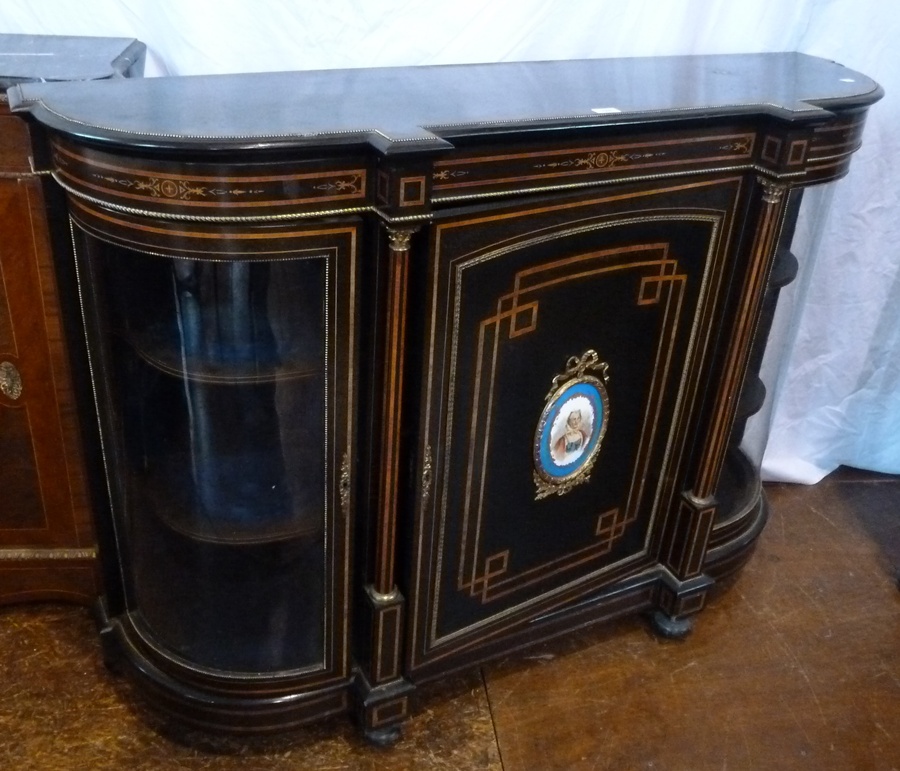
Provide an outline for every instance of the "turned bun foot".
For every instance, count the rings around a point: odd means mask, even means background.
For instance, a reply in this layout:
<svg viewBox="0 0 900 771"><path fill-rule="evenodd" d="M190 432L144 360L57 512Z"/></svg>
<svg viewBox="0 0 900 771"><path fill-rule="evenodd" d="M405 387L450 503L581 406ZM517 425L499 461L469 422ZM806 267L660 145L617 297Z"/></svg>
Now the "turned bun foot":
<svg viewBox="0 0 900 771"><path fill-rule="evenodd" d="M694 623L693 617L673 618L661 611L657 610L650 615L651 624L656 634L667 639L681 639L685 637L692 631Z"/></svg>

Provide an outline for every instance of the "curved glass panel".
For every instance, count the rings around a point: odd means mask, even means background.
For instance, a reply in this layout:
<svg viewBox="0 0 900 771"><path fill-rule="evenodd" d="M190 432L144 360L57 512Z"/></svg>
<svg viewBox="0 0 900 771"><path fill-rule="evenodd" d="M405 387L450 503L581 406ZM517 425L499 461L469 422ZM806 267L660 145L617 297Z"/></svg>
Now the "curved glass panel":
<svg viewBox="0 0 900 771"><path fill-rule="evenodd" d="M320 666L324 658L324 598L328 415L327 326L328 267L326 256L268 261L216 261L160 257L136 252L89 238L94 277L99 285L99 310L104 326L106 372L115 416L115 443L127 537L133 565L133 611L156 639L188 660L205 666L242 671L292 670Z"/></svg>

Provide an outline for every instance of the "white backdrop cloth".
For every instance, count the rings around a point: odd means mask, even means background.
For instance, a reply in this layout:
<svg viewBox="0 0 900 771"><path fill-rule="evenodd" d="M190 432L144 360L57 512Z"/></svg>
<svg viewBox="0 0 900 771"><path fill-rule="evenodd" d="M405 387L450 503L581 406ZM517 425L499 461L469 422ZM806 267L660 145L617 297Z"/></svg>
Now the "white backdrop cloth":
<svg viewBox="0 0 900 771"><path fill-rule="evenodd" d="M806 194L794 248L802 264L800 278L784 292L763 369L770 395L765 410L752 420L744 443L769 479L814 483L841 464L900 474L900 130L900 3L884 0L756 0L750 4L723 0L468 0L441 3L427 0L38 0L4 0L0 8L0 32L135 37L148 45L147 76L402 65L704 53L732 53L794 50L835 60L877 80L888 96L871 109L862 150L856 154L848 177L822 192Z"/></svg>

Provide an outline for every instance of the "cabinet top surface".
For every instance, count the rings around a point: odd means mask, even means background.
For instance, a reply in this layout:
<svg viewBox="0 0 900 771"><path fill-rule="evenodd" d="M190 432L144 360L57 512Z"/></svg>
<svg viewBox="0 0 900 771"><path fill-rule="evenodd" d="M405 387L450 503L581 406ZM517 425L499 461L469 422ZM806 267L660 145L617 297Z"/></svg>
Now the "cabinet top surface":
<svg viewBox="0 0 900 771"><path fill-rule="evenodd" d="M577 128L675 119L768 114L795 122L825 117L827 110L868 105L882 96L881 88L869 78L830 61L795 53L691 56L406 67L173 77L59 84L26 83L9 90L11 107L30 111L43 123L68 134L109 143L144 147L196 149L271 147L306 147L368 144L387 153L447 148L455 136L547 128Z"/></svg>
<svg viewBox="0 0 900 771"><path fill-rule="evenodd" d="M133 39L121 38L37 35L0 34L0 91L18 82L86 80L110 78L125 71L143 51L144 45Z"/></svg>

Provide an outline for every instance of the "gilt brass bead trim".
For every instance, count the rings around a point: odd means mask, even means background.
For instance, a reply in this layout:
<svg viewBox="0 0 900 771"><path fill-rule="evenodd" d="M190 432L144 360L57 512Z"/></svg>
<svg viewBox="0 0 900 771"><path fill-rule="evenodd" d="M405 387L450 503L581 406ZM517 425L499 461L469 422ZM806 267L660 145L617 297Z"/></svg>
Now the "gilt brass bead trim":
<svg viewBox="0 0 900 771"><path fill-rule="evenodd" d="M377 207L371 207L367 210L375 212L383 221L389 224L414 223L417 222L427 222L433 220L433 215L430 213L411 215L396 216L387 214Z"/></svg>
<svg viewBox="0 0 900 771"><path fill-rule="evenodd" d="M136 216L165 220L199 222L232 223L274 222L362 213L372 211L372 206L353 207L266 215L240 215L234 216L190 215L161 212L112 203L81 192L63 181L58 173L52 172L53 178L62 188L75 197L105 208Z"/></svg>
<svg viewBox="0 0 900 771"><path fill-rule="evenodd" d="M56 172L42 171L36 175L50 175L62 188L75 197L104 208L136 216L175 221L226 223L246 223L287 221L357 214L373 212L389 224L395 224L431 221L432 214L392 216L373 206L363 206L266 215L242 215L230 216L190 215L160 212L112 203L81 192L60 179Z"/></svg>
<svg viewBox="0 0 900 771"><path fill-rule="evenodd" d="M430 497L433 480L433 464L432 449L430 445L425 445L424 458L421 477L421 495L423 506L426 505Z"/></svg>
<svg viewBox="0 0 900 771"><path fill-rule="evenodd" d="M345 518L349 517L350 511L351 485L351 466L349 454L345 453L343 457L341 467L339 489L342 512Z"/></svg>
<svg viewBox="0 0 900 771"><path fill-rule="evenodd" d="M80 549L68 548L24 548L22 549L0 549L0 561L37 561L50 560L54 561L67 560L91 560L96 558L98 552L93 548Z"/></svg>

